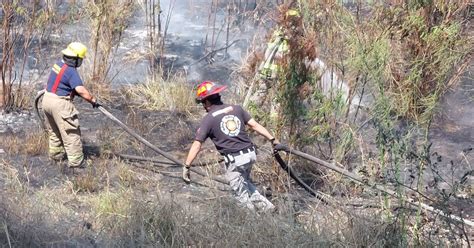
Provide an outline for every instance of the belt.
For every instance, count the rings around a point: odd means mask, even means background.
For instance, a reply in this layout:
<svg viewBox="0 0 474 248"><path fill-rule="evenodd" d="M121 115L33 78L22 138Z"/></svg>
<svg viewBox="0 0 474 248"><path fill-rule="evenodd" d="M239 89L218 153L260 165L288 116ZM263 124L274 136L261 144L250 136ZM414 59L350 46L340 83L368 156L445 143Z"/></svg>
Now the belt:
<svg viewBox="0 0 474 248"><path fill-rule="evenodd" d="M251 148L246 148L236 152L231 153L223 154L224 157L228 159L228 161L233 161L233 158L241 155L256 151L256 148L253 146L249 147Z"/></svg>
<svg viewBox="0 0 474 248"><path fill-rule="evenodd" d="M45 94L46 95L50 95L48 96L54 97L60 99L71 101L72 101L71 95L64 96L60 96L54 93L46 91Z"/></svg>

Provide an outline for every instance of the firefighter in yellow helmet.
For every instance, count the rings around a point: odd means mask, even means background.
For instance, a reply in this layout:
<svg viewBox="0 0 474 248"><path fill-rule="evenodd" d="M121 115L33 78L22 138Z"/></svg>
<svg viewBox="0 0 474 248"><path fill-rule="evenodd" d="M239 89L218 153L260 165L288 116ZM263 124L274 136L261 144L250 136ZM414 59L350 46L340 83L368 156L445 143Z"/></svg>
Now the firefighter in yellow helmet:
<svg viewBox="0 0 474 248"><path fill-rule="evenodd" d="M88 50L84 44L77 42L72 42L62 52L62 59L56 62L51 69L42 103L42 107L49 125L48 129L49 137L49 157L56 161L63 160L66 154L69 167L84 167L84 157L81 139L81 134L78 116L79 113L75 107L72 100L76 94L80 96L91 104L95 108L101 106L85 87L76 69L81 66Z"/></svg>

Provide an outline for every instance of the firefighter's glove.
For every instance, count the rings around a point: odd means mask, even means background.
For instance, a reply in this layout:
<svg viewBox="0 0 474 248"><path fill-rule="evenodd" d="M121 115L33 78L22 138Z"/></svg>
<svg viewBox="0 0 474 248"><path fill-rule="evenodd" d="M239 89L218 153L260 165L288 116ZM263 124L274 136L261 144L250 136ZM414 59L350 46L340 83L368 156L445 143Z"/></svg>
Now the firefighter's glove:
<svg viewBox="0 0 474 248"><path fill-rule="evenodd" d="M280 142L275 138L271 138L273 139L270 139L270 141L272 145L272 146L274 149L276 145L280 144Z"/></svg>
<svg viewBox="0 0 474 248"><path fill-rule="evenodd" d="M279 143L277 145L276 143L273 147L274 152L277 152L283 150L283 151L287 151L288 149L286 145Z"/></svg>
<svg viewBox="0 0 474 248"><path fill-rule="evenodd" d="M102 106L97 100L91 103L93 108L97 108L101 106Z"/></svg>
<svg viewBox="0 0 474 248"><path fill-rule="evenodd" d="M189 184L191 182L190 175L190 167L191 166L187 165L183 167L183 174L182 176L184 181Z"/></svg>
<svg viewBox="0 0 474 248"><path fill-rule="evenodd" d="M284 150L285 152L288 148L284 145L279 142L279 141L274 138L273 138L269 141L271 141L273 149L273 152L276 153L279 151Z"/></svg>

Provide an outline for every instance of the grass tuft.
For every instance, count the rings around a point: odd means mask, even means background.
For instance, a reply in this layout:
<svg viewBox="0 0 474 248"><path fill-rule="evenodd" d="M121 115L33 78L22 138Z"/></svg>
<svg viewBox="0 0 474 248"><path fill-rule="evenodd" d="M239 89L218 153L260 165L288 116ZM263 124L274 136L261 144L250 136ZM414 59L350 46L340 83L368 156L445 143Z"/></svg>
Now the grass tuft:
<svg viewBox="0 0 474 248"><path fill-rule="evenodd" d="M184 114L190 114L196 105L194 99L194 89L187 84L184 76L177 74L168 79L159 78L154 81L147 81L146 83L128 87L126 94L129 101L133 102L141 108L152 110L167 110Z"/></svg>
<svg viewBox="0 0 474 248"><path fill-rule="evenodd" d="M27 133L25 137L20 134L9 134L4 136L0 141L0 147L6 151L10 155L22 155L35 156L45 154L47 153L48 145L48 134L40 130L35 130L35 131Z"/></svg>

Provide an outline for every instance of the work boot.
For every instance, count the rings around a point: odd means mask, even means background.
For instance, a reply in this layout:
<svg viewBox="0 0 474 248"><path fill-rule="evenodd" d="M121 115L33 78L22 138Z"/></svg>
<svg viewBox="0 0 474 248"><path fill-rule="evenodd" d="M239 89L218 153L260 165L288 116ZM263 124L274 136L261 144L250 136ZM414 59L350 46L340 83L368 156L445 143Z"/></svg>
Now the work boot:
<svg viewBox="0 0 474 248"><path fill-rule="evenodd" d="M258 212L265 213L271 213L275 211L276 209L276 207L271 203L269 203L261 201L255 201L257 202L253 202L255 206L258 211Z"/></svg>
<svg viewBox="0 0 474 248"><path fill-rule="evenodd" d="M70 168L80 168L84 169L88 167L92 164L91 160L84 158L83 158L81 162L77 165L69 165Z"/></svg>
<svg viewBox="0 0 474 248"><path fill-rule="evenodd" d="M87 159L83 159L79 165L74 166L68 165L67 171L68 169L68 174L76 175L80 175L84 174L91 173L95 174L95 169L92 165L92 164L91 160Z"/></svg>
<svg viewBox="0 0 474 248"><path fill-rule="evenodd" d="M253 191L255 192L251 195L250 199L253 204L259 212L271 212L275 210L275 206L265 197L261 195L258 191Z"/></svg>
<svg viewBox="0 0 474 248"><path fill-rule="evenodd" d="M48 156L50 160L52 160L56 162L61 162L65 160L66 160L66 153L59 153L57 154L51 155L51 154Z"/></svg>

